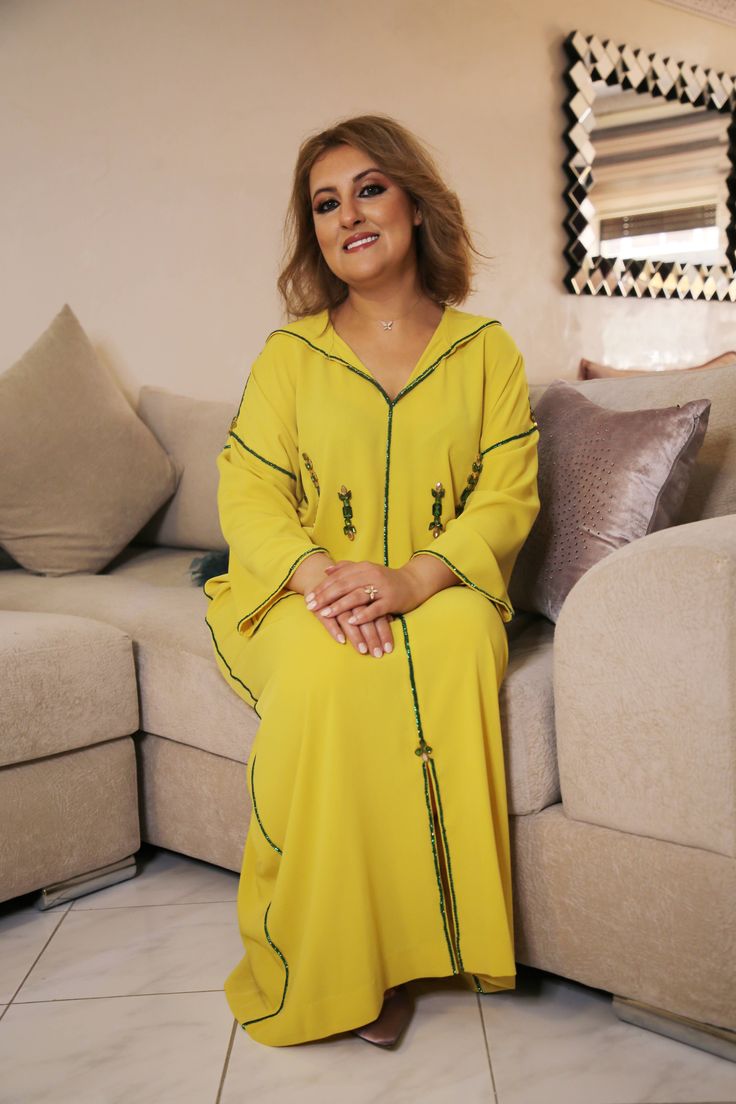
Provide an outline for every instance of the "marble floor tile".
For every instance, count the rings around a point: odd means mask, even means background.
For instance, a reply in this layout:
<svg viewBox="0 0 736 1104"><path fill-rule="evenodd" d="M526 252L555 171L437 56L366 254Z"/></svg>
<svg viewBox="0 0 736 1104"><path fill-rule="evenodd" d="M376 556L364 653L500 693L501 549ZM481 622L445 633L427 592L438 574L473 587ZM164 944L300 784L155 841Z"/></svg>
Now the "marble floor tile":
<svg viewBox="0 0 736 1104"><path fill-rule="evenodd" d="M12 1005L0 1022L0 1104L215 1104L231 1034L233 1019L222 992L55 1001Z"/></svg>
<svg viewBox="0 0 736 1104"><path fill-rule="evenodd" d="M46 912L40 912L33 903L36 894L28 894L0 903L0 1001L5 1003L10 1001L70 908L68 903Z"/></svg>
<svg viewBox="0 0 736 1104"><path fill-rule="evenodd" d="M139 870L135 877L76 899L72 903L73 910L96 909L134 905L160 905L232 901L234 913L238 884L238 874L206 862L168 850L144 844L136 855Z"/></svg>
<svg viewBox="0 0 736 1104"><path fill-rule="evenodd" d="M611 1008L611 997L604 992L521 966L515 991L484 996L480 1000L499 1104L699 1104L736 1101L736 1064L619 1020Z"/></svg>
<svg viewBox="0 0 736 1104"><path fill-rule="evenodd" d="M320 1041L288 1047L269 1047L253 1041L241 1027L236 1028L219 1104L241 1104L245 1100L266 1104L375 1104L439 1104L494 1104L494 1097L476 994L452 978L415 981L408 984L416 999L413 1018L396 1050L383 1050L347 1033Z"/></svg>
<svg viewBox="0 0 736 1104"><path fill-rule="evenodd" d="M225 978L243 954L233 902L132 906L121 908L69 910L14 999L21 1003L29 1001L222 990Z"/></svg>

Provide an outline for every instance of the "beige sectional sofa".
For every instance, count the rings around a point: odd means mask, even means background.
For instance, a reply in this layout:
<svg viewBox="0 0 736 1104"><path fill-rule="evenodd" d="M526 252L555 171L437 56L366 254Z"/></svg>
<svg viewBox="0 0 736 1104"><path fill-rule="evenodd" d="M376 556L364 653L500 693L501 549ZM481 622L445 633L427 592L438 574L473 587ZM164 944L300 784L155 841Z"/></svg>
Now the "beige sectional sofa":
<svg viewBox="0 0 736 1104"><path fill-rule="evenodd" d="M509 625L510 661L501 696L513 845L517 960L611 992L621 1017L736 1059L736 368L654 374L623 380L576 381L574 385L602 406L625 410L669 406L703 396L713 399L709 427L682 517L684 523L640 539L612 553L585 574L569 594L556 626L540 615L520 612ZM239 872L250 809L245 766L260 718L226 686L215 665L205 614L208 599L190 577L190 562L205 551L225 548L217 517L215 463L232 416L232 404L197 401L145 387L137 411L182 471L176 494L101 573L40 577L6 561L0 576L0 900L38 890L41 909L135 874L141 839ZM545 385L531 385L533 407Z"/></svg>

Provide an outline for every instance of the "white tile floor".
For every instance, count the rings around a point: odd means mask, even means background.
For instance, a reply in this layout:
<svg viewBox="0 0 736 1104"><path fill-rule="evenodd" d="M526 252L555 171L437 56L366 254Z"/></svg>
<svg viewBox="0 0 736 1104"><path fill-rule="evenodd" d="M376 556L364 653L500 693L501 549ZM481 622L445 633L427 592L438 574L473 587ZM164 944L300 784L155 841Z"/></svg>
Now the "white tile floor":
<svg viewBox="0 0 736 1104"><path fill-rule="evenodd" d="M131 880L41 913L30 895L0 905L0 1103L5 1104L280 1104L415 1104L476 1104L663 1104L736 1102L736 1064L617 1020L607 994L520 966L516 991L479 997L452 979L412 982L417 1011L398 1049L383 1051L349 1035L293 1047L271 1048L256 1043L234 1023L221 984L242 953L235 912L237 874L146 845L139 854L139 874Z"/></svg>

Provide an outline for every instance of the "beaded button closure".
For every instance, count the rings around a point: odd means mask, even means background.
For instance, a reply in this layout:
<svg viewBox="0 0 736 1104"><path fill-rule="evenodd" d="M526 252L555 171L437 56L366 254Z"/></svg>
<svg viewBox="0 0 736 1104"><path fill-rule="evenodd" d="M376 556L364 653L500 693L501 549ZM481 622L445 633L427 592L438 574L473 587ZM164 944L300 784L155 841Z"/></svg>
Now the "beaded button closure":
<svg viewBox="0 0 736 1104"><path fill-rule="evenodd" d="M352 492L346 488L344 483L337 493L342 503L342 511L344 522L343 531L349 540L353 541L357 531L352 522L353 511L350 502Z"/></svg>
<svg viewBox="0 0 736 1104"><path fill-rule="evenodd" d="M437 482L432 489L432 493L434 500L432 508L433 518L428 527L433 533L433 537L437 538L443 530L444 526L441 520L442 508L442 501L445 491L441 482Z"/></svg>

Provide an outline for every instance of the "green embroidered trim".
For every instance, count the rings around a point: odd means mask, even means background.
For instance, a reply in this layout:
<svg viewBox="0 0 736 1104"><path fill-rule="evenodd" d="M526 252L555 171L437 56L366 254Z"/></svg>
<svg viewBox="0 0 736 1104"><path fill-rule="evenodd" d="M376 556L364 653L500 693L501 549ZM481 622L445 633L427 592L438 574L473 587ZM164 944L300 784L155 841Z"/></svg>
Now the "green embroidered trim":
<svg viewBox="0 0 736 1104"><path fill-rule="evenodd" d="M232 430L228 434L237 440L240 445L253 455L264 463L295 480L298 479L296 475L290 471L278 465L264 457L251 448Z"/></svg>
<svg viewBox="0 0 736 1104"><path fill-rule="evenodd" d="M496 443L482 450L481 456L485 455L486 453L511 441L523 438L538 430L536 422L531 428L522 433L511 436Z"/></svg>
<svg viewBox="0 0 736 1104"><path fill-rule="evenodd" d="M225 665L232 679L242 685L253 701L253 707L257 714L256 708L257 700L255 696L247 685L239 678L234 674L227 660L221 651L217 641L213 630L206 617L204 619L210 631L215 649Z"/></svg>
<svg viewBox="0 0 736 1104"><path fill-rule="evenodd" d="M320 496L320 488L318 478L314 469L312 461L306 452L302 452L302 457L303 459L311 480L316 489L317 495Z"/></svg>
<svg viewBox="0 0 736 1104"><path fill-rule="evenodd" d="M251 793L253 808L257 821L266 840L279 855L283 854L282 849L277 846L267 833L261 819L258 811L254 788L254 770L256 758L254 754L250 775Z"/></svg>
<svg viewBox="0 0 736 1104"><path fill-rule="evenodd" d="M442 501L445 491L441 482L437 482L431 490L434 500L432 509L433 519L429 524L428 529L432 531L435 538L439 536L444 527L441 520L442 508Z"/></svg>
<svg viewBox="0 0 736 1104"><path fill-rule="evenodd" d="M422 768L430 834L432 846L436 878L438 886L440 907L445 937L453 974L459 973L450 935L440 868L438 856L436 835L429 791L429 775L426 761Z"/></svg>
<svg viewBox="0 0 736 1104"><path fill-rule="evenodd" d="M405 394L410 391L421 382L436 368L439 363L453 352L458 346L466 341L471 339L487 327L502 324L497 320L493 320L484 323L474 331L458 339L434 362L414 381L408 384L396 397L395 402Z"/></svg>
<svg viewBox="0 0 736 1104"><path fill-rule="evenodd" d="M412 555L412 559L415 555L426 554L437 556L440 559L465 583L482 594L495 604L499 605L506 609L513 617L515 612L510 605L502 599L495 597L474 583L465 575L448 559L440 553L432 549L424 549L415 551Z"/></svg>
<svg viewBox="0 0 736 1104"><path fill-rule="evenodd" d="M267 605L271 598L281 590L292 574L298 565L304 558L317 552L325 552L329 555L329 550L321 545L304 551L293 563L280 583L263 601L247 614L240 618L237 624L238 632L241 624L255 616L263 606Z"/></svg>
<svg viewBox="0 0 736 1104"><path fill-rule="evenodd" d="M455 951L452 944L447 917L444 892L437 848L437 843L429 792L429 776L427 764L432 753L432 749L425 741L422 727L408 632L404 615L398 614L402 626L405 649L407 657L414 715L419 741L415 754L421 757L424 778L425 800L427 806L429 826L438 891L440 908L447 947L451 962L453 974L458 972ZM437 805L439 811L439 797L437 797Z"/></svg>
<svg viewBox="0 0 736 1104"><path fill-rule="evenodd" d="M388 520L389 498L390 455L392 435L393 407L391 404L388 409L387 436L385 459L384 505L383 529L384 559L384 565L388 566Z"/></svg>
<svg viewBox="0 0 736 1104"><path fill-rule="evenodd" d="M350 541L354 540L356 533L356 529L352 522L353 511L350 502L352 492L346 488L343 483L337 494L343 504L342 511L344 522L343 531Z"/></svg>
<svg viewBox="0 0 736 1104"><path fill-rule="evenodd" d="M477 484L483 466L482 457L482 453L478 452L472 464L472 469L466 480L467 484L462 493L460 503L456 510L456 517L460 516L465 507L468 497Z"/></svg>
<svg viewBox="0 0 736 1104"><path fill-rule="evenodd" d="M448 880L450 888L455 932L457 957L460 971L464 970L460 946L460 932L456 898L452 873L450 853L444 821L444 816L439 783L435 760L429 760L429 767L431 771L435 789L436 803L439 815L439 819L447 871Z"/></svg>
<svg viewBox="0 0 736 1104"><path fill-rule="evenodd" d="M283 1007L288 986L289 976L289 969L287 961L279 948L271 939L267 924L267 917L271 906L270 902L264 915L264 933L269 944L279 957L284 965L285 971L285 976L284 987L280 1004L278 1008L273 1012L244 1022L240 1024L241 1028L245 1029L246 1025L262 1021L271 1018L279 1013Z"/></svg>
<svg viewBox="0 0 736 1104"><path fill-rule="evenodd" d="M410 647L407 628L404 616L399 614L399 619L401 622L405 647L409 668L409 673L415 722L419 740L419 745L415 750L415 754L422 757L426 762L426 758L431 754L432 750L426 742L424 738L419 709L418 699L414 677L413 662Z"/></svg>

